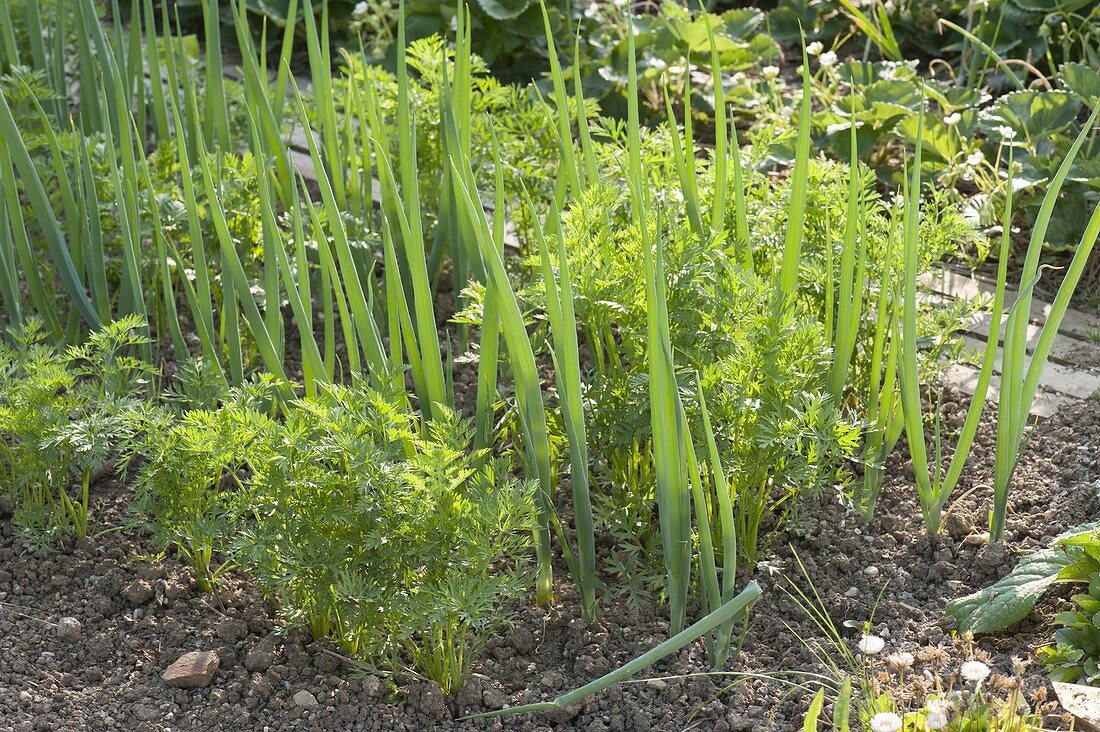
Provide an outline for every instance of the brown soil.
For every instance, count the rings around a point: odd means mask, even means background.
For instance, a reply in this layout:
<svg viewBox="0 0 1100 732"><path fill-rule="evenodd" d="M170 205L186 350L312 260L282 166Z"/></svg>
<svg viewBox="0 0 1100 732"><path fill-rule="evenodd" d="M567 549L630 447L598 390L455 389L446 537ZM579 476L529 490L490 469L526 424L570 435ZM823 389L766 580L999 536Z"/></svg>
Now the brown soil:
<svg viewBox="0 0 1100 732"><path fill-rule="evenodd" d="M325 643L311 643L299 632L288 632L248 578L232 575L214 596L196 592L190 570L174 557L148 560L158 550L144 537L120 528L50 554L35 554L13 536L10 517L0 518L0 732L39 730L573 730L799 730L806 698L778 682L756 681L732 686L737 676L704 675L704 650L697 644L647 672L650 677L617 687L555 714L457 722L462 714L548 699L607 672L668 637L662 609L635 612L608 598L597 623L582 622L571 587L561 585L562 601L553 611L520 608L512 628L492 641L457 700L448 703L433 686L410 678L387 679L358 672ZM779 587L794 581L805 587L793 559L798 552L835 622L874 620L876 631L888 638L887 652L949 645L954 622L942 614L945 601L988 584L1009 571L1019 555L1044 546L1052 535L1098 516L1100 417L1091 401L1039 425L1019 468L1005 547L971 546L965 538L980 531L991 495L992 422L983 425L974 462L966 471L944 535L931 541L924 535L911 479L902 451L892 458L876 518L868 527L832 496L807 502L801 519L774 541L775 550L758 573L766 597L755 610L742 655L728 667L732 672L821 671L802 640L821 635ZM997 670L1009 673L1012 656L1029 657L1050 636L1050 618L1067 600L1057 591L1015 629L977 641ZM184 651L217 650L222 666L208 689L168 689L159 676ZM123 525L128 492L118 485L100 485L94 522L99 529ZM60 641L54 625L63 616L76 617L84 626L77 642ZM1030 690L1045 687L1041 667L1032 663L1024 678ZM320 701L315 710L299 708L291 698L304 688ZM943 409L956 416L966 406L948 394ZM256 646L275 646L269 666ZM845 639L854 642L856 631L844 629Z"/></svg>

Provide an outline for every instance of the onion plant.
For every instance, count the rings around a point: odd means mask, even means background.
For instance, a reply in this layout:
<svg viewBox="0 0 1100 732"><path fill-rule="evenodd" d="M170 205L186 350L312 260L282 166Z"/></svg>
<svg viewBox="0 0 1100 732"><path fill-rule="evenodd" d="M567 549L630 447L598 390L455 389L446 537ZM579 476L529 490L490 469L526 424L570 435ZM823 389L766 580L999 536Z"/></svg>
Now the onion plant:
<svg viewBox="0 0 1100 732"><path fill-rule="evenodd" d="M473 183L473 174L468 160L461 151L453 150L451 160L460 216L465 230L472 232L487 274L487 286L493 290L500 305L501 332L507 348L516 388L519 417L523 429L528 468L538 477L536 539L535 544L537 565L536 600L547 605L553 599L553 572L551 564L551 536L554 519L553 494L554 484L550 453L550 441L537 365L518 302Z"/></svg>
<svg viewBox="0 0 1100 732"><path fill-rule="evenodd" d="M97 309L91 301L81 276L76 267L60 223L21 133L17 126L7 101L0 94L0 136L6 149L5 158L11 162L0 167L0 185L6 191L14 193L19 190L15 171L23 181L23 194L29 202L67 296L77 312L92 329L102 324ZM36 263L28 262L34 268L38 268Z"/></svg>
<svg viewBox="0 0 1100 732"><path fill-rule="evenodd" d="M660 207L651 208L647 175L641 156L641 134L638 109L637 74L632 34L628 34L628 79L627 160L626 175L633 221L638 230L642 253L648 335L646 357L648 368L652 457L672 631L677 634L686 624L686 610L690 595L694 534L699 543L698 566L704 607L714 614L735 596L738 538L733 507L735 496L726 478L700 383L698 400L708 447L709 464L698 459L680 389L670 330L670 316L666 292L664 218ZM725 113L717 51L708 25L711 44L716 102L716 135L718 141L712 161L716 175L709 219L704 223L691 123L691 97L688 85L684 92L685 118L682 138L666 91L666 101L672 134L673 156L691 230L700 240L724 236L727 186ZM707 643L712 666L721 667L728 656L732 634L732 620L719 626ZM734 219L747 230L737 243L744 255L738 265L752 268L743 195L735 197ZM719 518L718 547L710 523L712 514ZM734 134L735 176L740 183L740 163ZM716 554L722 555L722 576L720 582ZM808 147L803 165L808 167ZM808 138L808 125L801 133Z"/></svg>
<svg viewBox="0 0 1100 732"><path fill-rule="evenodd" d="M637 71L633 33L627 33L628 75L627 164L626 177L630 195L632 218L639 231L642 252L648 327L647 360L649 372L650 415L657 502L667 583L666 593L669 605L671 630L674 636L684 629L690 586L691 562L691 509L684 441L683 409L680 401L670 340L663 263L662 223L658 214L655 228L656 242L651 237L647 179L641 157L641 134L638 103Z"/></svg>
<svg viewBox="0 0 1100 732"><path fill-rule="evenodd" d="M795 147L795 159L790 180L790 198L780 268L776 283L778 292L786 301L795 295L798 283L802 249L805 235L806 203L809 184L809 168L811 145L812 99L808 57L803 46L802 80L803 84L803 93L799 108L797 133Z"/></svg>
<svg viewBox="0 0 1100 732"><path fill-rule="evenodd" d="M579 586L584 616L595 619L596 559L594 525L589 487L589 460L582 394L582 378L570 267L556 207L552 206L550 227L556 234L559 275L555 276L548 246L533 205L529 201L540 251L543 276L546 289L547 310L553 342L552 353L564 424L569 443L574 520L577 534L577 550L576 581Z"/></svg>
<svg viewBox="0 0 1100 732"><path fill-rule="evenodd" d="M397 184L397 178L389 162L387 145L377 136L374 143L378 151L378 173L382 183L384 216L389 230L397 243L398 270L386 273L387 277L401 275L411 294L412 331L407 343L416 350L415 356L421 372L414 375L419 385L421 411L430 417L437 405L448 406L452 400L448 397L436 324L433 297L429 279L416 160L416 138L410 109L408 67L405 52L404 5L402 1L399 13L397 75L397 142L400 191ZM469 119L455 119L455 126L460 129L468 127ZM382 126L378 124L374 135L382 135Z"/></svg>
<svg viewBox="0 0 1100 732"><path fill-rule="evenodd" d="M898 382L898 360L900 352L898 330L900 292L896 285L890 285L893 271L893 236L888 242L880 278L880 284L875 306L876 320L872 336L870 359L868 366L869 385L866 394L866 428L862 458L865 468L862 482L856 496L856 504L865 520L871 521L879 492L885 479L884 466L887 457L893 450L902 433L904 426Z"/></svg>
<svg viewBox="0 0 1100 732"><path fill-rule="evenodd" d="M1100 113L1098 104L1076 139L1049 185L1036 218L1025 255L1017 297L1008 315L1005 328L1001 384L998 402L996 452L994 471L994 501L990 521L990 541L1000 541L1003 537L1011 483L1019 458L1030 411L1037 392L1039 380L1062 322L1100 232L1100 205L1094 208L1041 329L1030 359L1027 358L1029 321L1033 297L1033 289L1039 275L1040 258L1047 230L1062 187L1080 150L1091 133ZM991 342L995 342L993 335L997 331L991 328Z"/></svg>
<svg viewBox="0 0 1100 732"><path fill-rule="evenodd" d="M943 510L961 476L975 438L993 372L1002 320L1005 324L1001 380L997 403L997 435L994 474L994 501L990 522L991 542L1002 540L1011 480L1020 455L1031 406L1055 336L1100 231L1100 208L1094 211L1041 330L1031 358L1027 360L1029 320L1034 287L1038 279L1039 257L1057 198L1071 166L1100 113L1098 106L1068 153L1046 193L1026 251L1018 293L1005 316L1004 307L1012 221L1013 190L1011 153L1002 228L997 282L992 307L993 318L974 393L948 468L943 469L938 412L933 453L930 457L924 434L925 422L921 407L918 365L917 307L917 281L919 252L921 144L917 144L907 196L903 228L905 278L900 337L899 377L905 429L926 529L930 533L939 532ZM922 140L923 120L918 125L918 140Z"/></svg>
<svg viewBox="0 0 1100 732"><path fill-rule="evenodd" d="M970 453L984 407L998 345L997 338L992 336L986 346L974 392L963 426L947 469L943 470L938 411L934 416L936 440L933 455L929 458L924 432L925 422L920 400L917 333L920 206L922 144L917 143L913 163L912 178L907 191L903 224L904 294L901 313L899 376L905 432L913 464L921 510L928 533L933 534L940 530L943 510L959 480ZM991 310L994 319L993 332L999 332L1004 299L1012 216L1012 162L1010 154L1006 201L1003 219L997 284ZM923 114L918 123L918 141L923 139Z"/></svg>

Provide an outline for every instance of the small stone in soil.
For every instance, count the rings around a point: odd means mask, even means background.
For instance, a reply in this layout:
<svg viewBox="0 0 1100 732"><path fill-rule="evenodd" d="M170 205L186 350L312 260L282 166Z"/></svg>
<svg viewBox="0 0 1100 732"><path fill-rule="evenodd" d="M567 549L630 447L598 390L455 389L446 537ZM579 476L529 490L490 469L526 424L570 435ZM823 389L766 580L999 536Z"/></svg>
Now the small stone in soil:
<svg viewBox="0 0 1100 732"><path fill-rule="evenodd" d="M296 706L306 709L317 709L319 705L318 701L314 695L307 690L300 690L294 694L293 701Z"/></svg>
<svg viewBox="0 0 1100 732"><path fill-rule="evenodd" d="M216 633L219 638L230 643L240 640L247 636L248 632L247 624L243 620L230 618L227 618L216 625Z"/></svg>
<svg viewBox="0 0 1100 732"><path fill-rule="evenodd" d="M207 686L212 680L219 666L219 659L217 653L205 651L187 652L168 667L162 676L163 681L169 686L179 688L198 688Z"/></svg>
<svg viewBox="0 0 1100 732"><path fill-rule="evenodd" d="M1002 545L990 545L979 555L977 564L984 569L991 570L996 570L1003 564L1007 556L1007 553Z"/></svg>
<svg viewBox="0 0 1100 732"><path fill-rule="evenodd" d="M75 618L71 617L62 617L58 622L56 630L57 634L60 639L68 642L76 642L80 637L83 626L81 622Z"/></svg>
<svg viewBox="0 0 1100 732"><path fill-rule="evenodd" d="M968 535L963 540L963 545L972 547L988 545L991 538L989 532L982 532Z"/></svg>
<svg viewBox="0 0 1100 732"><path fill-rule="evenodd" d="M313 658L313 666L318 670L325 673L334 673L340 669L342 662L340 658L332 654L322 651Z"/></svg>
<svg viewBox="0 0 1100 732"><path fill-rule="evenodd" d="M484 689L482 696L483 704L490 709L500 709L506 706L508 702L508 698L501 690L491 687Z"/></svg>
<svg viewBox="0 0 1100 732"><path fill-rule="evenodd" d="M880 574L880 570L874 565L870 565L863 570L864 575L871 579L877 578Z"/></svg>
<svg viewBox="0 0 1100 732"><path fill-rule="evenodd" d="M122 597L134 605L142 605L146 603L154 597L154 591L152 585L147 581L138 579L131 582L122 590Z"/></svg>

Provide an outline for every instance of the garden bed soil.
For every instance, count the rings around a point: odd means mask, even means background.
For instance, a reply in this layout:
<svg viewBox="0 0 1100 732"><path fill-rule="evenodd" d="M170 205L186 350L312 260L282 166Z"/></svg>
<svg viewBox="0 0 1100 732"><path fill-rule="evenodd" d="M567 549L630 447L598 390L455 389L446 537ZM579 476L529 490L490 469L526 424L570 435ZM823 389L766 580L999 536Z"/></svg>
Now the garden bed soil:
<svg viewBox="0 0 1100 732"><path fill-rule="evenodd" d="M174 556L153 558L159 549L139 533L123 528L129 491L110 482L96 485L94 526L105 533L51 553L36 553L14 536L9 515L0 518L0 732L43 730L234 730L587 730L799 730L806 697L777 681L755 680L730 687L738 677L706 675L704 650L696 643L635 680L556 713L460 722L458 716L553 697L603 674L668 637L664 608L639 612L608 596L595 623L581 621L572 588L561 582L562 602L552 610L521 608L512 627L494 638L474 666L474 675L455 701L447 701L434 686L411 678L374 676L350 665L328 643L311 643L299 632L287 632L274 607L247 578L231 574L214 595L197 593L190 570ZM1019 555L1045 546L1053 535L1098 517L1100 416L1092 399L1040 424L1020 465L1003 548L976 543L990 502L993 434L991 418L981 426L974 462L965 472L943 536L930 540L923 532L910 471L901 451L891 459L876 518L868 527L831 495L807 501L801 518L779 536L758 575L766 596L755 610L742 655L729 665L732 672L822 671L801 639L819 639L821 634L780 588L793 580L806 589L793 558L797 551L836 624L874 618L874 628L887 639L887 651L950 646L954 622L943 614L944 602L989 584L1010 570ZM996 670L1010 674L1013 656L1029 659L1050 635L1050 620L1069 594L1062 590L1043 600L1031 616L1006 633L977 640ZM170 663L192 650L217 651L221 664L210 686L197 689L171 689L160 678ZM1028 692L1042 697L1046 686L1041 667L1034 662L1024 673ZM948 421L961 423L967 401L949 393L943 401ZM55 625L61 617L75 617L83 626L74 640L61 640ZM1050 715L1051 729L1069 727ZM842 631L854 643L856 630Z"/></svg>

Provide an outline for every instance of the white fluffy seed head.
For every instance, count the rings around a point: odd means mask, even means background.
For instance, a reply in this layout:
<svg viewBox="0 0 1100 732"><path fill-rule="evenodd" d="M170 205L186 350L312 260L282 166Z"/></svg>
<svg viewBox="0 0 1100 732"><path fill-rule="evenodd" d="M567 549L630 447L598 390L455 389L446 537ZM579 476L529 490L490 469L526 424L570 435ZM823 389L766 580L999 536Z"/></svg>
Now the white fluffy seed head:
<svg viewBox="0 0 1100 732"><path fill-rule="evenodd" d="M931 730L942 730L946 728L949 722L947 715L943 711L937 710L930 710L925 713L925 726Z"/></svg>
<svg viewBox="0 0 1100 732"><path fill-rule="evenodd" d="M857 645L859 651L866 655L875 655L882 651L885 646L885 640L877 635L864 634L859 641Z"/></svg>
<svg viewBox="0 0 1100 732"><path fill-rule="evenodd" d="M903 721L899 715L891 712L883 712L875 715L870 719L870 729L874 732L899 732L902 728Z"/></svg>
<svg viewBox="0 0 1100 732"><path fill-rule="evenodd" d="M914 654L903 651L891 654L886 657L886 662L889 667L896 671L902 671L912 666L915 661Z"/></svg>
<svg viewBox="0 0 1100 732"><path fill-rule="evenodd" d="M960 669L960 673L963 678L974 683L979 683L983 681L990 675L991 671L989 667L981 661L972 660L963 663Z"/></svg>

